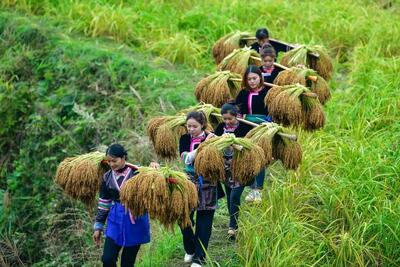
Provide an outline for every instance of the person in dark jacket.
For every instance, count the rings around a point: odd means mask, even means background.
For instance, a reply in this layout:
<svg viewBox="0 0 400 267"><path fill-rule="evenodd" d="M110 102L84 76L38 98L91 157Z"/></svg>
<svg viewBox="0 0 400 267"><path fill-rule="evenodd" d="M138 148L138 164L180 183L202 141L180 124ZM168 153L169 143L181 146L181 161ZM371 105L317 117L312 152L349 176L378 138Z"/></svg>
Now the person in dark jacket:
<svg viewBox="0 0 400 267"><path fill-rule="evenodd" d="M276 54L275 50L272 46L268 45L263 47L261 54L261 56L263 64L260 68L264 81L264 82L271 83L273 84L275 79L279 73L282 69L279 68L273 65L276 60Z"/></svg>
<svg viewBox="0 0 400 267"><path fill-rule="evenodd" d="M270 40L269 31L265 28L259 28L261 29L257 29L256 34L257 41L255 42L251 45L251 49L255 50L256 51L260 54L262 53L262 49L266 44L270 44L275 50L277 54L281 52L286 52L292 49L292 47L291 46L284 43L273 40Z"/></svg>
<svg viewBox="0 0 400 267"><path fill-rule="evenodd" d="M264 104L264 99L268 92L269 87L264 85L264 80L260 68L254 65L250 65L247 69L243 77L242 90L238 94L235 100L235 104L240 108L240 112L244 119L257 123L268 122L272 121L271 117L268 113L268 107Z"/></svg>
<svg viewBox="0 0 400 267"><path fill-rule="evenodd" d="M268 108L265 104L264 99L268 92L269 87L265 86L260 68L254 65L250 65L246 70L243 78L242 85L243 89L239 93L235 101L236 105L239 106L241 113L246 120L260 124L261 123L272 122L272 117L268 113ZM248 196L246 196L246 201L258 202L261 201L261 190L263 186L265 178L265 168L255 177L255 181L252 186L252 190Z"/></svg>
<svg viewBox="0 0 400 267"><path fill-rule="evenodd" d="M126 162L127 158L127 152L123 146L119 144L113 144L107 149L106 153L107 161L111 169L104 174L100 190L99 197L97 214L95 219L93 239L95 243L99 246L106 221L107 225L105 232L105 240L102 258L103 267L116 267L119 253L122 248L121 259L121 267L133 267L141 245L150 242L150 227L148 214L138 217L133 217L120 202L120 190L126 181L133 179L137 171L137 167ZM151 166L157 168L158 163L151 163Z"/></svg>
<svg viewBox="0 0 400 267"><path fill-rule="evenodd" d="M199 176L195 173L194 166L194 161L198 146L207 139L212 138L215 134L206 131L207 125L207 121L205 115L201 112L188 112L186 119L186 125L188 133L181 136L179 143L179 151L181 158L185 165L185 171L190 179L196 186L198 190L198 204L196 211L192 211L190 217L195 229L190 226L181 230L183 237L183 243L185 251L184 263L192 263L190 267L198 267L202 265L205 260L206 252L209 240L211 236L213 219L217 203L218 194L217 185L211 184L205 177ZM196 220L194 223L194 214L196 212Z"/></svg>
<svg viewBox="0 0 400 267"><path fill-rule="evenodd" d="M227 149L224 151L225 169L225 176L226 180L224 185L227 198L227 206L230 217L229 222L228 236L232 239L236 238L235 237L238 226L237 219L238 221L240 202L241 196L246 185L242 185L234 181L232 174L232 162L234 154L233 149ZM215 130L215 134L218 136L229 133L233 134L237 137L244 137L253 127L246 124L242 122L238 121L237 117L239 114L239 109L235 105L227 103L221 107L221 114L223 118L224 122L220 123Z"/></svg>

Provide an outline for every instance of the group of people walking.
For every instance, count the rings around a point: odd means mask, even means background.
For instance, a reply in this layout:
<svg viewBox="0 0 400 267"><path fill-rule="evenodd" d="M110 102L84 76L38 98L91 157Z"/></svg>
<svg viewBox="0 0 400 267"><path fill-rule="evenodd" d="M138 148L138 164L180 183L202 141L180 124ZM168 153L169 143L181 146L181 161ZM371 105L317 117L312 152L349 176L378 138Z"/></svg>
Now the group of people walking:
<svg viewBox="0 0 400 267"><path fill-rule="evenodd" d="M202 266L206 259L206 252L211 235L214 216L218 200L226 196L229 215L229 224L227 233L230 239L234 239L238 229L238 220L242 194L246 185L251 187L250 194L244 198L248 201L261 201L261 191L264 185L266 170L264 169L254 178L254 182L250 184L238 184L232 174L232 162L234 150L229 148L224 151L225 167L225 175L226 179L223 185L210 183L207 178L197 175L194 169L194 165L197 149L202 142L214 137L229 133L243 138L252 127L238 120L240 118L256 123L273 122L264 100L270 87L264 85L264 81L272 82L280 70L274 66L277 52L289 50L287 47L275 46L269 43L269 35L267 29L263 28L256 31L257 41L251 47L261 54L263 63L261 67L250 65L243 76L242 88L237 97L222 106L221 111L223 122L216 127L214 132L207 131L207 118L202 112L189 112L186 117L186 125L187 133L181 136L179 142L179 155L185 166L185 171L192 182L196 185L198 192L198 206L190 215L192 226L181 229L184 252L183 261L193 267ZM133 267L141 244L150 243L150 231L149 216L133 217L120 202L119 195L120 189L127 180L135 178L137 167L127 163L127 152L121 144L112 144L107 150L106 155L110 170L104 174L99 197L98 210L94 227L93 239L99 246L106 222L104 250L102 258L103 266L116 266L120 251L122 250L120 261L122 267ZM160 166L156 163L149 164L156 169Z"/></svg>

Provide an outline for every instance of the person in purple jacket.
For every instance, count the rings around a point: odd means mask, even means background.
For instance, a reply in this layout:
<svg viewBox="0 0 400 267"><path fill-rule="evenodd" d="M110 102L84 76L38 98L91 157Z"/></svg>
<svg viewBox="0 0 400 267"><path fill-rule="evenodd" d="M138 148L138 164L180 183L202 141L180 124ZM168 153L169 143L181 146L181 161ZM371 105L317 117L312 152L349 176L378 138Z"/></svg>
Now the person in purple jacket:
<svg viewBox="0 0 400 267"><path fill-rule="evenodd" d="M150 242L150 226L148 214L138 217L133 217L129 211L120 203L120 190L126 181L133 178L136 175L137 167L126 162L127 158L127 152L123 146L119 144L114 144L109 146L106 152L107 161L111 169L104 174L100 190L97 215L95 221L93 239L95 243L99 246L101 242L101 238L103 231L105 236L105 240L102 261L104 267L116 267L119 253L122 248L121 259L121 267L133 267L141 245ZM150 166L157 168L158 163L151 163ZM104 233L104 227L107 220L107 227Z"/></svg>

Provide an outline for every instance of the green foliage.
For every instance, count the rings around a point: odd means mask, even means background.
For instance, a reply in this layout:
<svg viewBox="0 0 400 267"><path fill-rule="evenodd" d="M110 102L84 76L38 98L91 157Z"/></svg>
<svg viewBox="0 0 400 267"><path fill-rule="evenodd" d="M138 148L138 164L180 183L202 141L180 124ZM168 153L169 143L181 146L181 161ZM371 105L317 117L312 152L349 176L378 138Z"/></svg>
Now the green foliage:
<svg viewBox="0 0 400 267"><path fill-rule="evenodd" d="M0 261L10 265L63 266L97 265L100 251L90 241L92 214L78 204L67 199L52 186L52 176L58 163L66 156L89 151L118 140L128 147L132 162L148 163L153 156L143 132L143 125L147 119L161 111L171 112L194 104L193 87L203 74L189 68L197 67L210 72L216 70L210 52L215 40L234 30L254 32L258 27L267 26L274 38L296 43L324 45L335 59L335 73L331 83L332 99L326 107L327 125L323 130L312 134L298 132L304 151L303 163L297 172L285 172L278 164L272 167L271 186L266 200L259 206L243 205L237 252L241 266L398 266L400 257L400 199L398 195L400 184L400 103L398 99L400 55L399 28L394 26L400 7L397 1L214 1L159 1L107 0L70 1L4 0L0 6L8 10L0 13L0 148L3 153L0 157L0 197L11 195L0 207L1 250ZM142 266L166 266L170 258L180 258L183 250L175 248L180 242L179 236L163 235L156 226L154 243L142 253ZM234 263L220 260L221 265L237 264L234 257ZM153 59L148 51L160 56ZM223 241L209 251L224 245Z"/></svg>

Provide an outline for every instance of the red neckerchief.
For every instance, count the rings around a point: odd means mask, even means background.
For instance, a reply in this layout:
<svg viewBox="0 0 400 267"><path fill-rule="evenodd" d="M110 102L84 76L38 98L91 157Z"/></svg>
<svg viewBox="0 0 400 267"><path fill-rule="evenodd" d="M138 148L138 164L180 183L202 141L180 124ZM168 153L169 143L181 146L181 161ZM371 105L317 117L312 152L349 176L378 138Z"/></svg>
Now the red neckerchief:
<svg viewBox="0 0 400 267"><path fill-rule="evenodd" d="M239 124L238 122L236 125L232 126L225 125L224 128L224 133L232 133L238 128Z"/></svg>
<svg viewBox="0 0 400 267"><path fill-rule="evenodd" d="M274 68L274 66L273 66L269 69L268 69L263 66L263 71L264 73L268 73L271 74L273 72Z"/></svg>

